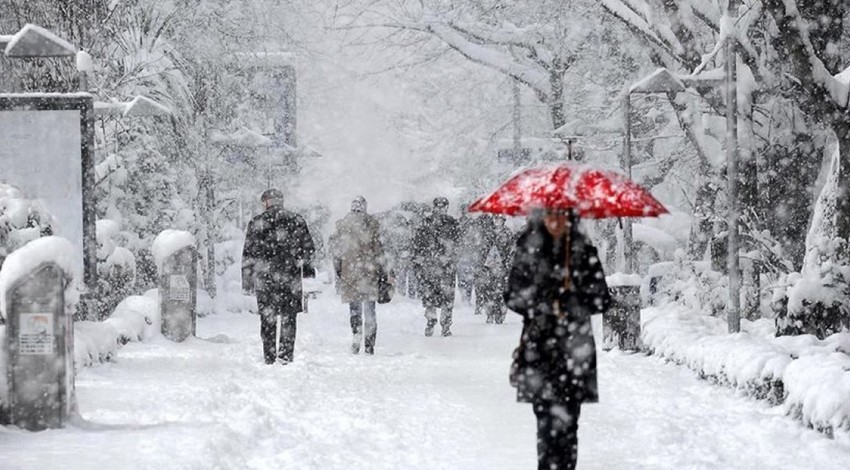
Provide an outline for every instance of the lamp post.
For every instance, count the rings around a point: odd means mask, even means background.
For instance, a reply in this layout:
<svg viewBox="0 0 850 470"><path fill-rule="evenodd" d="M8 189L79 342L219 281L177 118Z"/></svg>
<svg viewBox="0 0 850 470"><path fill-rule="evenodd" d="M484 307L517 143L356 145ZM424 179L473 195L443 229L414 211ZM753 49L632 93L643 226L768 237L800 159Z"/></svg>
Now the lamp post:
<svg viewBox="0 0 850 470"><path fill-rule="evenodd" d="M739 261L739 235L738 182L737 98L736 51L737 44L732 34L726 38L725 77L675 76L666 69L659 69L649 76L627 89L624 99L624 120L625 128L623 160L622 164L628 166L627 171L631 172L631 122L630 111L632 94L670 93L674 94L685 91L687 86L723 88L726 94L726 118L727 134L726 138L727 166L727 193L729 201L729 220L727 244L728 250L727 264L729 272L729 301L727 315L728 331L732 333L740 331L740 295L742 279ZM728 13L731 18L734 11L731 5ZM631 244L631 239L623 243ZM629 253L630 247L625 251Z"/></svg>

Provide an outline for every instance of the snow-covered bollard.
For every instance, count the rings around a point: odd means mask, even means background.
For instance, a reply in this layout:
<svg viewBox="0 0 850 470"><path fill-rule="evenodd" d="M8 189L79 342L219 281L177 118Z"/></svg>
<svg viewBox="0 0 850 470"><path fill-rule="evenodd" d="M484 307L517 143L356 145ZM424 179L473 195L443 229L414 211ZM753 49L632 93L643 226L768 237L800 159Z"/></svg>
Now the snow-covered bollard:
<svg viewBox="0 0 850 470"><path fill-rule="evenodd" d="M5 320L5 338L0 372L8 382L0 384L0 404L10 424L32 431L64 427L74 407L73 314L78 298L78 292L72 284L77 249L67 240L57 237L44 237L33 241L13 252L6 258L0 271L0 312Z"/></svg>
<svg viewBox="0 0 850 470"><path fill-rule="evenodd" d="M636 351L640 349L640 293L641 277L636 274L628 274L616 273L606 278L612 297L612 303L609 310L603 316L603 349L610 350L616 345L623 351Z"/></svg>
<svg viewBox="0 0 850 470"><path fill-rule="evenodd" d="M152 252L159 274L158 292L161 321L161 329L163 336L173 341L182 341L195 334L197 314L197 252L195 246L195 239L189 232L174 230L164 230L155 239L152 248Z"/></svg>

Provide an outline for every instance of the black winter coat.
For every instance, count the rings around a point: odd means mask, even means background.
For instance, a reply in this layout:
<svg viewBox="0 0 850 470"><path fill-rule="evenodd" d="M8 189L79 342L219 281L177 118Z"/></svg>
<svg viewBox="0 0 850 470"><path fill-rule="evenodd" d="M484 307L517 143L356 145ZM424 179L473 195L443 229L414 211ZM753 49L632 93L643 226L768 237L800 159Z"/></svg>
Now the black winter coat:
<svg viewBox="0 0 850 470"><path fill-rule="evenodd" d="M242 259L242 280L243 290L247 292L264 292L275 293L283 301L282 313L287 314L300 312L302 308L302 264L306 272L312 270L309 264L315 252L314 244L304 219L299 215L286 210L279 206L272 206L261 214L253 218L248 225Z"/></svg>
<svg viewBox="0 0 850 470"><path fill-rule="evenodd" d="M454 301L455 279L457 272L457 265L459 250L460 227L456 219L446 214L432 214L424 219L414 232L413 247L414 263L420 291L423 303L426 307L442 307L452 305Z"/></svg>
<svg viewBox="0 0 850 470"><path fill-rule="evenodd" d="M576 221L572 224L570 249L571 287L567 292L564 288L564 266L566 237L555 241L540 220L530 222L526 230L520 235L504 296L508 308L523 316L523 328L519 346L514 352L514 360L511 370L511 384L517 388L519 402L597 402L598 397L595 344L591 328L590 315L607 311L610 299L603 271L596 250L585 236L578 231ZM560 306L558 315L554 307L557 300Z"/></svg>

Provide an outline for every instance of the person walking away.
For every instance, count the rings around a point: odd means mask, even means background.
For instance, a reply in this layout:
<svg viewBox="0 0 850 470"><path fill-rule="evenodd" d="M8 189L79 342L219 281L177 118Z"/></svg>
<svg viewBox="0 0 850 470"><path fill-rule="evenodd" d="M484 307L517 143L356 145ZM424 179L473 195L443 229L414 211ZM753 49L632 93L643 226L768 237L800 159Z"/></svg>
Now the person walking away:
<svg viewBox="0 0 850 470"><path fill-rule="evenodd" d="M414 251L416 270L418 277L417 285L425 310L426 323L425 336L432 336L437 322L436 310L440 308L440 322L442 329L442 336L451 336L452 315L457 271L457 248L459 236L458 222L448 214L448 200L444 197L434 198L432 213L423 219L414 236Z"/></svg>
<svg viewBox="0 0 850 470"><path fill-rule="evenodd" d="M370 355L374 353L377 331L376 304L379 294L379 279L387 275L384 249L380 240L379 222L367 212L367 202L362 196L358 196L351 202L351 211L343 218L337 221L335 231L331 238L331 248L342 302L349 304L351 326L353 337L351 348L352 354L358 354L363 340L365 353Z"/></svg>
<svg viewBox="0 0 850 470"><path fill-rule="evenodd" d="M537 422L538 470L575 470L577 458L577 431L581 404L598 401L595 346L589 316L607 310L610 300L604 274L595 248L590 241L578 228L578 216L557 209L530 216L528 225L518 240L504 296L508 308L524 317L519 347L514 351L510 377L511 384L517 389L517 401L532 403Z"/></svg>
<svg viewBox="0 0 850 470"><path fill-rule="evenodd" d="M488 239L487 253L480 269L476 298L482 309L486 314L486 323L502 324L506 315L506 307L502 294L505 288L513 249L513 239L511 233L505 226L505 216L497 215L492 217L492 230Z"/></svg>
<svg viewBox="0 0 850 470"><path fill-rule="evenodd" d="M302 277L314 277L315 273L310 263L315 252L314 244L306 223L301 216L283 208L283 194L275 189L269 189L262 193L261 200L265 210L249 222L242 256L242 284L244 293L256 295L260 318L260 333L263 346L263 353L266 364L273 364L277 361L285 365L293 360L297 315L302 309ZM278 321L280 325L280 336L276 345L276 333Z"/></svg>

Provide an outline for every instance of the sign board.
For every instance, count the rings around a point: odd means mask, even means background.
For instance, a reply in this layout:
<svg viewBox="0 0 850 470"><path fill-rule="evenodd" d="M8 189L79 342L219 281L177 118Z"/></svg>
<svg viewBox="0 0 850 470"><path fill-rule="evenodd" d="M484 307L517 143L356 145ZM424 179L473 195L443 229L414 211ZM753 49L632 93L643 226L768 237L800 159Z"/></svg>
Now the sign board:
<svg viewBox="0 0 850 470"><path fill-rule="evenodd" d="M92 193L95 184L93 154L94 139L93 126L93 99L89 94L0 94L0 181L20 188L27 198L39 200L56 219L53 234L67 238L79 248L83 265L78 267L84 273L86 286L92 287L95 281L96 271L95 207Z"/></svg>
<svg viewBox="0 0 850 470"><path fill-rule="evenodd" d="M171 300L183 301L186 302L190 300L190 285L186 275L175 275L170 275L169 298Z"/></svg>
<svg viewBox="0 0 850 470"><path fill-rule="evenodd" d="M55 332L54 315L51 311L44 313L19 313L18 350L19 354L24 355L49 355L54 353L54 338Z"/></svg>

